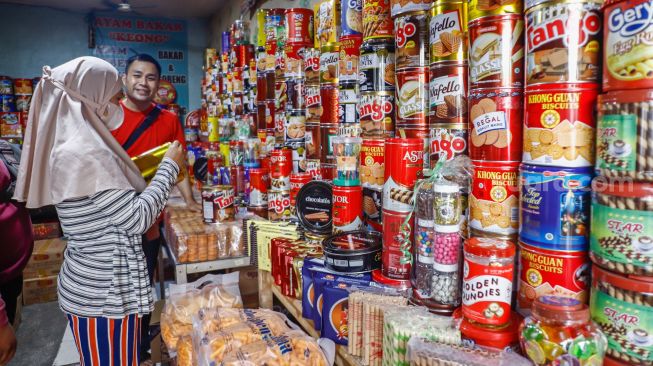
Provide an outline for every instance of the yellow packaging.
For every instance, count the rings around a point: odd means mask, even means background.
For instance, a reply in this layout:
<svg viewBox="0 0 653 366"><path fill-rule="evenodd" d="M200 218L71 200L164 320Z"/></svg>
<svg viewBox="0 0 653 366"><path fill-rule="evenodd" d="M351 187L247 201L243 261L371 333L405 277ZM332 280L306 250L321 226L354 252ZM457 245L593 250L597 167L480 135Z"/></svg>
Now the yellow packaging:
<svg viewBox="0 0 653 366"><path fill-rule="evenodd" d="M218 142L219 140L219 118L214 116L209 116L208 118L208 122L209 142Z"/></svg>
<svg viewBox="0 0 653 366"><path fill-rule="evenodd" d="M135 157L132 157L132 160L139 169L143 178L147 181L151 180L154 176L164 156L172 144L168 142L145 152ZM184 179L185 175L185 169L181 168L178 177L178 182Z"/></svg>
<svg viewBox="0 0 653 366"><path fill-rule="evenodd" d="M339 1L335 0L321 0L315 6L315 21L314 23L316 28L315 35L315 48L319 48L328 43L333 43L337 41L337 36L339 20L339 14L338 7Z"/></svg>
<svg viewBox="0 0 653 366"><path fill-rule="evenodd" d="M265 20L268 13L267 9L258 9L256 12L256 25L257 29L256 38L256 43L257 47L264 47L266 43Z"/></svg>
<svg viewBox="0 0 653 366"><path fill-rule="evenodd" d="M229 167L230 165L230 152L229 143L221 142L220 145L220 151L223 157L223 163L225 167Z"/></svg>
<svg viewBox="0 0 653 366"><path fill-rule="evenodd" d="M467 0L437 0L430 9L429 30L430 63L445 61L467 62L468 14L468 5Z"/></svg>
<svg viewBox="0 0 653 366"><path fill-rule="evenodd" d="M471 21L482 17L495 15L514 14L523 14L523 0L469 0L469 21Z"/></svg>

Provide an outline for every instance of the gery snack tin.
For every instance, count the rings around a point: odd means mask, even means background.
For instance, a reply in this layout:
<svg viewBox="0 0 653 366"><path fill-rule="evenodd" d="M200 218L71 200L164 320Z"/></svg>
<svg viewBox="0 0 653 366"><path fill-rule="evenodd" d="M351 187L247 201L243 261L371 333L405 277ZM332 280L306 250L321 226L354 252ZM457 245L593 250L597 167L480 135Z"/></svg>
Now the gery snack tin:
<svg viewBox="0 0 653 366"><path fill-rule="evenodd" d="M363 0L362 16L363 34L364 40L382 38L392 39L394 31L390 8L390 0Z"/></svg>
<svg viewBox="0 0 653 366"><path fill-rule="evenodd" d="M291 219L290 200L290 191L284 190L279 190L273 189L268 191L268 219L271 221L288 221Z"/></svg>
<svg viewBox="0 0 653 366"><path fill-rule="evenodd" d="M503 87L522 87L524 78L524 22L521 14L504 15L480 18L469 23L469 76L470 88Z"/></svg>
<svg viewBox="0 0 653 366"><path fill-rule="evenodd" d="M394 35L396 51L396 66L397 70L411 67L428 67L429 63L429 35L428 14L423 11L404 14L396 17L394 21L395 31Z"/></svg>
<svg viewBox="0 0 653 366"><path fill-rule="evenodd" d="M359 83L361 92L370 92L393 91L395 87L395 52L394 45L391 41L377 40L364 42L360 49L359 70Z"/></svg>
<svg viewBox="0 0 653 366"><path fill-rule="evenodd" d="M361 93L360 99L358 105L358 112L361 130L362 130L361 136L368 138L384 138L394 137L395 124L394 101L394 97L393 93L383 92L373 92L369 93Z"/></svg>
<svg viewBox="0 0 653 366"><path fill-rule="evenodd" d="M383 188L383 209L400 213L413 211L413 189L415 182L422 177L423 169L423 140L416 138L391 138L385 140L385 156L386 156L384 176L385 182Z"/></svg>
<svg viewBox="0 0 653 366"><path fill-rule="evenodd" d="M352 186L346 187L333 185L333 206L332 210L333 222L333 233L350 232L363 229L362 196L362 186Z"/></svg>
<svg viewBox="0 0 653 366"><path fill-rule="evenodd" d="M653 331L653 283L644 278L629 278L592 266L592 288L590 302L590 312L592 320L599 326L607 338L608 347L605 365L613 366L630 365L650 365L653 361L651 338Z"/></svg>
<svg viewBox="0 0 653 366"><path fill-rule="evenodd" d="M362 14L363 0L343 0L341 3L341 17L340 21L341 25L341 41L342 43L342 38L350 36L358 36L362 37L363 27Z"/></svg>
<svg viewBox="0 0 653 366"><path fill-rule="evenodd" d="M311 9L299 8L291 8L285 10L286 40L287 44L300 44L306 46L310 46L313 44L314 20L314 13Z"/></svg>
<svg viewBox="0 0 653 366"><path fill-rule="evenodd" d="M362 43L362 35L351 35L349 36L344 36L340 38L340 48L338 73L340 83L358 83L359 77L359 69L360 47Z"/></svg>
<svg viewBox="0 0 653 366"><path fill-rule="evenodd" d="M339 90L337 85L320 85L320 97L322 112L320 118L320 124L330 124L339 122Z"/></svg>
<svg viewBox="0 0 653 366"><path fill-rule="evenodd" d="M426 126L430 123L428 118L429 110L429 68L411 68L401 70L396 73L396 96L395 100L396 104L396 123L397 127L405 125L413 125Z"/></svg>
<svg viewBox="0 0 653 366"><path fill-rule="evenodd" d="M595 122L595 108L598 92L598 84L551 84L526 87L525 100L526 105L525 112L523 138L523 162L540 165L547 165L573 167L593 166L594 156Z"/></svg>
<svg viewBox="0 0 653 366"><path fill-rule="evenodd" d="M384 209L382 214L383 220L382 232L383 236L382 265L382 274L387 277L392 279L409 280L411 268L410 260L406 263L402 263L401 259L405 256L401 250L401 227L405 220L410 214L410 212L396 212ZM414 218L409 219L409 225L412 233L414 225ZM409 240L412 242L412 237L409 236Z"/></svg>
<svg viewBox="0 0 653 366"><path fill-rule="evenodd" d="M306 107L307 122L315 122L319 123L323 112L323 108L321 103L320 86L318 85L310 85L306 84L304 88L305 107Z"/></svg>
<svg viewBox="0 0 653 366"><path fill-rule="evenodd" d="M319 83L320 79L320 50L317 48L313 48L309 47L304 49L303 55L304 65L304 73L306 80L306 84L315 85Z"/></svg>
<svg viewBox="0 0 653 366"><path fill-rule="evenodd" d="M600 75L600 59L601 55L600 38L602 26L600 8L602 1L558 0L549 2L543 2L530 8L526 11L526 85L533 85L539 83L564 82L587 82L598 83Z"/></svg>
<svg viewBox="0 0 653 366"><path fill-rule="evenodd" d="M570 251L546 250L532 246L520 242L517 307L529 313L532 304L535 299L542 296L560 296L573 298L583 303L587 302L589 296L590 274L590 263L586 250Z"/></svg>
<svg viewBox="0 0 653 366"><path fill-rule="evenodd" d="M439 160L447 161L451 160L458 156L467 154L468 129L466 124L443 124L439 125L431 125L430 130L429 159L430 169L433 169Z"/></svg>
<svg viewBox="0 0 653 366"><path fill-rule="evenodd" d="M304 227L309 231L316 234L330 234L332 230L332 187L329 183L318 181L310 181L303 186L297 194L296 201L296 209L298 218Z"/></svg>
<svg viewBox="0 0 653 366"><path fill-rule="evenodd" d="M320 60L320 85L331 84L338 84L338 73L340 53L340 43L328 43L321 47Z"/></svg>
<svg viewBox="0 0 653 366"><path fill-rule="evenodd" d="M627 89L644 89L653 88L653 49L650 45L650 40L653 35L653 25L650 21L651 13L650 2L643 0L631 0L627 1L607 1L603 9L603 45L604 49L603 56L603 91L607 91Z"/></svg>
<svg viewBox="0 0 653 366"><path fill-rule="evenodd" d="M381 260L382 238L380 233L364 231L358 231L334 235L324 240L323 243L325 258L325 268L338 272L353 273L369 272L381 267Z"/></svg>
<svg viewBox="0 0 653 366"><path fill-rule="evenodd" d="M462 313L465 318L480 324L495 326L506 325L510 320L512 290L513 286L515 246L512 242L494 239L482 238L472 238L465 241L464 246L464 261L462 299Z"/></svg>
<svg viewBox="0 0 653 366"><path fill-rule="evenodd" d="M578 168L566 168L550 167L522 164L520 168L520 240L529 245L549 250L562 251L574 251L587 250L589 241L590 187L592 175L592 167Z"/></svg>
<svg viewBox="0 0 653 366"><path fill-rule="evenodd" d="M653 205L651 200L653 196L653 185L646 183L634 183L630 181L609 181L605 179L597 178L592 183L593 196L591 213L590 256L595 263L608 270L629 275L646 276L653 276Z"/></svg>
<svg viewBox="0 0 653 366"><path fill-rule="evenodd" d="M468 24L467 1L457 0L437 0L430 9L429 32L429 51L431 64L444 61L467 62L467 36Z"/></svg>
<svg viewBox="0 0 653 366"><path fill-rule="evenodd" d="M474 171L472 178L472 190L469 198L470 216L470 227L489 236L506 237L517 234L519 223L519 207L518 172L519 162L503 162L473 161Z"/></svg>
<svg viewBox="0 0 653 366"><path fill-rule="evenodd" d="M487 17L508 14L516 14L521 15L523 11L524 0L469 0L469 22L482 17Z"/></svg>
<svg viewBox="0 0 653 366"><path fill-rule="evenodd" d="M470 159L475 160L498 161L522 161L522 132L523 94L521 89L511 88L502 89L478 89L470 92L469 99L470 142L469 151Z"/></svg>
<svg viewBox="0 0 653 366"><path fill-rule="evenodd" d="M599 96L599 109L597 127L596 168L597 174L609 177L624 177L642 181L653 182L653 154L651 146L653 139L653 118L650 111L653 107L653 90L625 90L610 92Z"/></svg>
<svg viewBox="0 0 653 366"><path fill-rule="evenodd" d="M467 107L467 63L447 62L443 62L431 65L430 69L429 86L429 124L452 123L467 123L468 108Z"/></svg>

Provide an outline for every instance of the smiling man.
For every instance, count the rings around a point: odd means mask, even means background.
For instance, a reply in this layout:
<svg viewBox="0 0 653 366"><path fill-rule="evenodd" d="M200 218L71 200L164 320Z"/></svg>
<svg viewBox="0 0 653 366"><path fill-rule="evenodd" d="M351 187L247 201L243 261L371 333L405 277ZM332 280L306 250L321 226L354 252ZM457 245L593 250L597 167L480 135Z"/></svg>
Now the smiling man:
<svg viewBox="0 0 653 366"><path fill-rule="evenodd" d="M124 123L111 133L132 158L167 142L179 141L185 147L183 130L178 117L172 112L158 108L154 102L154 98L158 90L161 73L161 66L152 56L145 54L139 54L130 58L127 62L123 81L126 88L126 98L119 102L124 112ZM159 221L152 226L143 239L143 249L147 263L150 282L152 281L158 253L163 240L160 236ZM188 207L196 211L200 210L201 206L194 200L188 175L177 185ZM147 360L150 341L148 332L149 316L143 318L143 322L141 343L142 347L141 354L145 364L152 364Z"/></svg>

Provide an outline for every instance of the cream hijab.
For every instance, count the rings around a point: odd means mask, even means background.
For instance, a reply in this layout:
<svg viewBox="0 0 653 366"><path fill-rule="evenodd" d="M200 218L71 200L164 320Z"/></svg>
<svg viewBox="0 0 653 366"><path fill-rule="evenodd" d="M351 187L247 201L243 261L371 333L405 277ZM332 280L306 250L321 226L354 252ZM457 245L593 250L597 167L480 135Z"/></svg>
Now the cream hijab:
<svg viewBox="0 0 653 366"><path fill-rule="evenodd" d="M93 57L79 57L55 68L44 67L42 80L35 88L30 111L14 199L24 201L30 209L58 203L68 199L89 196L108 189L117 189L142 191L146 185L137 168L124 150L111 134L106 124L99 116L105 115L111 99L120 89L122 84L117 70L106 61Z"/></svg>

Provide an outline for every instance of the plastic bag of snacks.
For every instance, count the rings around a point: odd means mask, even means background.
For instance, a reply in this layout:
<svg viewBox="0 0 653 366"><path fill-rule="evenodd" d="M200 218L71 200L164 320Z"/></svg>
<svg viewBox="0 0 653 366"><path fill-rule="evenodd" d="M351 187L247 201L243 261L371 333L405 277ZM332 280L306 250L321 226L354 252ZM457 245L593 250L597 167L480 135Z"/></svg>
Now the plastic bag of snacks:
<svg viewBox="0 0 653 366"><path fill-rule="evenodd" d="M192 338L189 336L183 336L178 339L177 344L177 366L192 366L196 364L194 353Z"/></svg>
<svg viewBox="0 0 653 366"><path fill-rule="evenodd" d="M248 344L233 350L225 355L220 364L222 366L244 366L267 365L291 366L298 365L327 366L328 362L326 357L316 340L310 337L301 331L297 330L293 330L278 336L268 337L267 339Z"/></svg>
<svg viewBox="0 0 653 366"><path fill-rule="evenodd" d="M201 308L214 308L221 307L242 308L243 304L239 288L239 271L224 275L207 275L192 283L177 285L169 285L170 296L163 310L161 317L161 331L162 337L169 351L173 354L177 349L177 343L180 337L190 335L192 331L192 318Z"/></svg>
<svg viewBox="0 0 653 366"><path fill-rule="evenodd" d="M171 218L167 225L168 240L171 248L180 263L186 263L202 261L209 261L223 258L245 256L247 255L247 244L243 239L242 221L238 221L215 224L206 224L194 218Z"/></svg>
<svg viewBox="0 0 653 366"><path fill-rule="evenodd" d="M439 316L429 313L427 309L422 307L417 307L408 310L400 308L388 310L385 314L384 319L383 342L383 365L402 366L409 366L409 360L406 350L409 339L414 336L424 338L436 342L450 344L461 344L461 335L455 320L450 317Z"/></svg>
<svg viewBox="0 0 653 366"><path fill-rule="evenodd" d="M408 356L410 361L410 365L433 366L531 366L530 361L514 353L487 348L468 348L463 346L446 344L431 342L419 337L411 337L407 344L408 348Z"/></svg>
<svg viewBox="0 0 653 366"><path fill-rule="evenodd" d="M207 334L221 331L227 329L231 326L239 323L252 322L257 323L263 321L274 326L278 326L283 325L285 331L290 327L294 327L293 323L287 326L289 322L288 318L283 314L266 309L249 309L227 308L210 308L208 309L201 309L193 317L193 327L195 335L200 335L200 338Z"/></svg>

